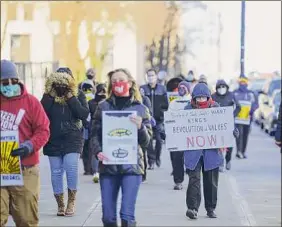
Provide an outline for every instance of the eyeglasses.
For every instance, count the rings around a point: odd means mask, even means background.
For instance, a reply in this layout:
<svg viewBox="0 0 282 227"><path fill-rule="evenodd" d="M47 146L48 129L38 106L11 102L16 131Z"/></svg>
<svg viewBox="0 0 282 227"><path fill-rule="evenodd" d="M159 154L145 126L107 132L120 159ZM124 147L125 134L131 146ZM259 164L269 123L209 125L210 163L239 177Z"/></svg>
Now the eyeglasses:
<svg viewBox="0 0 282 227"><path fill-rule="evenodd" d="M10 85L10 84L14 85L19 83L19 79L13 78L11 79L5 79L1 80L1 85L6 86Z"/></svg>

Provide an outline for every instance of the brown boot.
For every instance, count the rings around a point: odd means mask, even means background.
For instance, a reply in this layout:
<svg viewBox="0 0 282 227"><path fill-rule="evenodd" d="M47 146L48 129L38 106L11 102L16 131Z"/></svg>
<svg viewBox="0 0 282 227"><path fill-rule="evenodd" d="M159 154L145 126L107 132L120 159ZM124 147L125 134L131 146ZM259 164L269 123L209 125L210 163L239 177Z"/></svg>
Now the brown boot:
<svg viewBox="0 0 282 227"><path fill-rule="evenodd" d="M73 216L74 214L74 209L75 205L76 195L77 190L72 190L68 189L68 201L67 208L65 212L65 215L68 216Z"/></svg>
<svg viewBox="0 0 282 227"><path fill-rule="evenodd" d="M58 209L57 216L65 216L65 208L64 199L64 195L63 193L61 194L54 195L56 199L58 205Z"/></svg>

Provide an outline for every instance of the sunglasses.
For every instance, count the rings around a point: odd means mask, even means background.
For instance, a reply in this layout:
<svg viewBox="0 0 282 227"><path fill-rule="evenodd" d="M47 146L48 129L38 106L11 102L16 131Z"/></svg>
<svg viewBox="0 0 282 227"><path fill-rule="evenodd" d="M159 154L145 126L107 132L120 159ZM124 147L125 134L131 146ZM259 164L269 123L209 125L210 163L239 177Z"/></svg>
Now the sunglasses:
<svg viewBox="0 0 282 227"><path fill-rule="evenodd" d="M1 85L6 86L10 85L10 84L14 85L19 83L19 79L13 78L11 79L5 79L1 80Z"/></svg>

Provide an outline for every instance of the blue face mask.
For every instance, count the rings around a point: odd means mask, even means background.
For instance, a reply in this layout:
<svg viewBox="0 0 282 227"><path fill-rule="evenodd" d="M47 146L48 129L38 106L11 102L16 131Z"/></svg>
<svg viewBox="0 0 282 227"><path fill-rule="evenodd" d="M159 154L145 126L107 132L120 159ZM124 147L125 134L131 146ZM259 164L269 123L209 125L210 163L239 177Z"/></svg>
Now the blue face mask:
<svg viewBox="0 0 282 227"><path fill-rule="evenodd" d="M12 84L5 86L1 84L0 90L2 95L3 94L6 97L10 98L11 97L19 96L21 93L21 88L19 84L16 84L12 85Z"/></svg>
<svg viewBox="0 0 282 227"><path fill-rule="evenodd" d="M243 91L246 91L248 86L248 85L244 83L240 83L239 85L239 89Z"/></svg>

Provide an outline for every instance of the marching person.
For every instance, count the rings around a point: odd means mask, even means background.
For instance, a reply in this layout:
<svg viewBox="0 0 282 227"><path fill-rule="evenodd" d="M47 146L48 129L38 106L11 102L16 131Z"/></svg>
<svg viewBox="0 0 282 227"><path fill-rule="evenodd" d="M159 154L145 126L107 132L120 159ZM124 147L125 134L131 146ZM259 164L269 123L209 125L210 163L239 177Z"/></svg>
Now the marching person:
<svg viewBox="0 0 282 227"><path fill-rule="evenodd" d="M97 85L96 89L96 93L95 98L89 101L89 106L91 119L89 131L89 140L91 137L91 132L94 122L94 115L98 106L99 103L104 101L106 98L106 84L102 83L101 83ZM93 180L94 183L99 183L99 173L98 166L99 162L96 158L94 154L95 152L91 143L89 141L90 151L89 160L90 160L92 168Z"/></svg>
<svg viewBox="0 0 282 227"><path fill-rule="evenodd" d="M70 216L74 215L74 210L77 190L78 178L78 170L79 158L83 148L84 139L83 138L83 126L82 121L87 119L89 112L87 101L83 92L78 90L70 68L60 68L54 73L53 73L47 78L45 86L45 92L41 101L46 113L50 120L50 128L51 134L48 143L44 146L43 153L49 157L51 172L51 180L54 194L58 207L57 216ZM65 211L63 177L66 170L67 185L68 187L68 200L66 209Z"/></svg>
<svg viewBox="0 0 282 227"><path fill-rule="evenodd" d="M149 161L148 159L149 169L154 169L155 162L159 168L161 164L161 155L163 140L165 139L164 126L164 117L163 113L168 107L168 103L166 89L163 85L157 83L157 79L158 80L156 71L154 69L150 69L146 73L148 84L142 85L141 87L144 91L145 96L149 97L152 105L152 115L156 121L156 125L153 129L153 137L156 141L155 146L152 138L148 149L149 157L148 155Z"/></svg>
<svg viewBox="0 0 282 227"><path fill-rule="evenodd" d="M239 81L239 88L237 89L233 92L236 103L239 103L240 107L240 112L235 116L239 118L244 117L243 121L249 118L250 120L248 124L244 124L240 122L236 122L235 118L236 127L239 131L239 136L240 137L236 138L237 152L236 157L240 159L242 158L246 159L247 158L246 153L246 149L251 125L253 116L253 114L258 107L257 99L256 99L255 95L252 91L247 88L248 86L248 78L244 76L240 76ZM248 106L245 106L244 103L248 103Z"/></svg>
<svg viewBox="0 0 282 227"><path fill-rule="evenodd" d="M99 104L94 116L93 131L93 143L97 158L101 161L99 166L102 203L102 219L104 226L117 226L117 200L120 188L122 188L122 197L120 214L122 226L136 226L135 215L135 205L144 170L144 163L142 149L147 147L151 138L151 131L150 115L148 110L142 103L142 99L135 80L127 70L123 69L115 69L109 78L108 95L109 98ZM108 159L103 153L102 144L102 111L108 111L110 110L125 110L137 111L137 115L132 115L130 120L137 125L138 131L138 140L139 148L137 165L105 165L101 162Z"/></svg>
<svg viewBox="0 0 282 227"><path fill-rule="evenodd" d="M91 116L89 112L88 118L82 122L84 127L83 129L84 143L82 155L83 164L84 168L84 175L93 175L92 162L91 154L89 144L89 133ZM82 91L85 95L86 99L88 103L95 98L95 88L91 82L87 81L83 82L82 81L81 88Z"/></svg>
<svg viewBox="0 0 282 227"><path fill-rule="evenodd" d="M280 147L280 151L282 154L281 145L281 122L282 120L281 115L282 103L280 103L279 113L277 122L277 126L275 136L275 141L276 145Z"/></svg>
<svg viewBox="0 0 282 227"><path fill-rule="evenodd" d="M1 227L5 226L8 220L9 213L11 214L16 225L30 227L38 226L39 220L38 204L40 191L40 175L39 168L40 150L46 143L50 135L49 128L49 120L40 102L35 97L28 93L24 84L19 80L19 76L15 64L7 60L1 60L1 85L0 89L1 111L1 131L17 129L19 133L19 147L11 152L11 156L19 156L21 160L21 164L24 186L1 186ZM16 122L16 119L20 119L21 116L20 122Z"/></svg>
<svg viewBox="0 0 282 227"><path fill-rule="evenodd" d="M95 68L89 68L86 72L86 77L87 79L80 83L79 83L78 87L80 88L78 89L81 89L81 85L84 83L87 83L92 85L92 87L95 87L97 83L95 80L96 80L96 72Z"/></svg>
<svg viewBox="0 0 282 227"><path fill-rule="evenodd" d="M167 72L163 70L162 70L158 72L158 83L164 86L166 85L166 82Z"/></svg>
<svg viewBox="0 0 282 227"><path fill-rule="evenodd" d="M217 217L214 211L216 209L217 201L217 194L219 171L219 166L221 166L223 161L222 157L219 153L221 149L210 149L206 150L190 150L184 152L184 161L185 165L189 178L189 182L187 191L186 196L186 202L187 208L186 216L192 219L197 219L199 207L201 202L201 172L202 170L204 192L205 208L207 212L207 216L210 218L215 218ZM193 109L199 109L219 107L219 104L218 104L212 100L209 89L206 84L202 83L198 83L194 88L192 94L192 98L191 102L184 108L188 110Z"/></svg>
<svg viewBox="0 0 282 227"><path fill-rule="evenodd" d="M192 93L194 87L197 83L197 81L193 71L191 70L190 70L185 78L185 79L188 83L192 83L190 85L190 89Z"/></svg>
<svg viewBox="0 0 282 227"><path fill-rule="evenodd" d="M174 186L174 190L180 190L183 188L182 184L184 180L184 152L182 151L173 151L175 152L170 152L170 155L173 171L172 173L175 185ZM169 105L169 111L174 111L183 110L187 106L191 99L190 90L190 85L187 81L183 81L179 83L178 88L178 93L180 97L179 99L172 100Z"/></svg>
<svg viewBox="0 0 282 227"><path fill-rule="evenodd" d="M212 99L218 103L222 107L230 106L234 107L234 118L240 111L240 106L236 101L234 98L233 93L229 91L229 87L225 81L223 80L218 80L216 84L216 91L213 95L212 93ZM232 169L231 168L231 164L232 152L233 148L231 147L230 147L226 149L226 153L225 158L226 163L225 168L228 170ZM220 171L222 172L223 170L224 165L220 167Z"/></svg>

